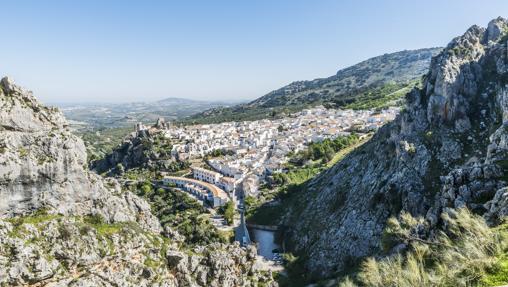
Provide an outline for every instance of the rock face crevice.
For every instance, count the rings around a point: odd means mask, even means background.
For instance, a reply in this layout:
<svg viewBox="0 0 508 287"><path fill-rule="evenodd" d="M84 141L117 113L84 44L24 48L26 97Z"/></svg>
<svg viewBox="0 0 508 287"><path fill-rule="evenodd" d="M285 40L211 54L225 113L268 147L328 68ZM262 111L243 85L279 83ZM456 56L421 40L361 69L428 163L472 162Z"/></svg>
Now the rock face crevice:
<svg viewBox="0 0 508 287"><path fill-rule="evenodd" d="M407 107L393 122L385 126L367 143L349 155L335 166L312 181L305 192L299 195L299 204L294 206L281 223L288 226L288 243L297 253L306 254L307 268L319 277L330 276L346 269L366 256L381 254L381 237L387 219L404 211L427 219L429 232L440 223L440 213L450 208L468 207L493 222L507 209L502 206L506 200L506 159L508 129L507 112L508 67L507 48L508 22L501 17L490 22L487 29L473 26L463 35L452 40L443 51L432 59L429 71L425 76L423 88L411 91L407 96Z"/></svg>

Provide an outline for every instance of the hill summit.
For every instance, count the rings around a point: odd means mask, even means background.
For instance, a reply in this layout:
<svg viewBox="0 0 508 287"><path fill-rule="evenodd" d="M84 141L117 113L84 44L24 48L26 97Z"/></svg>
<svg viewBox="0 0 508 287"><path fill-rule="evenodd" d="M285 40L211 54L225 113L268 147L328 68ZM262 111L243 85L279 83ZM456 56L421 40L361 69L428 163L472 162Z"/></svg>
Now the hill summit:
<svg viewBox="0 0 508 287"><path fill-rule="evenodd" d="M372 58L347 68L339 70L335 75L329 77L307 81L297 81L267 94L251 102L226 108L214 108L187 118L184 122L216 122L236 120L254 120L273 117L279 114L297 111L310 106L323 105L338 107L346 107L357 102L365 102L369 100L378 100L387 95L402 90L408 90L416 84L429 67L431 58L439 52L442 48L429 48L425 49L402 51L383 55Z"/></svg>

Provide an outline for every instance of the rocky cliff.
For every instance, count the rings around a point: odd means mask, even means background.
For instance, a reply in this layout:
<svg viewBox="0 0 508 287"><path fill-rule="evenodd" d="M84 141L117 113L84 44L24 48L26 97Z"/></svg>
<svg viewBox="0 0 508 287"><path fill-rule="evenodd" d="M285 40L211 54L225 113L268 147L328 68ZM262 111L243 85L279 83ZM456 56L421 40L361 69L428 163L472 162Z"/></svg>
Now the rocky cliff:
<svg viewBox="0 0 508 287"><path fill-rule="evenodd" d="M452 40L444 50L433 58L422 89L415 89L406 96L408 105L395 121L385 126L367 143L352 153L332 168L312 181L305 192L298 196L298 202L283 220L283 224L287 226L287 241L292 249L306 258L306 268L319 277L332 276L354 266L362 257L381 254L381 237L388 218L406 211L415 216L424 216L427 220L427 230L420 231L430 237L435 227L441 225L440 212L451 208L466 207L484 216L493 224L506 214L506 159L508 132L508 77L507 44L508 24L505 19L499 18L490 22L487 28L473 26L463 35Z"/></svg>
<svg viewBox="0 0 508 287"><path fill-rule="evenodd" d="M86 151L82 140L71 133L67 128L67 122L58 110L43 106L28 92L17 86L8 77L0 80L0 286L244 286L255 286L259 283L275 286L270 273L261 273L255 260L256 250L241 248L237 245L221 244L198 245L190 249L183 244L182 236L169 229L163 232L159 221L152 215L150 205L144 200L121 188L115 180L103 178L87 170Z"/></svg>
<svg viewBox="0 0 508 287"><path fill-rule="evenodd" d="M106 182L93 173L88 172L86 165L86 150L82 141L68 130L66 120L58 110L43 106L33 97L32 93L17 86L8 78L2 78L0 86L0 218L29 214L34 211L43 208L52 213L71 215L101 214L108 222L129 221L138 221L153 231L160 231L160 225L150 212L149 205L130 193L122 193L119 187L114 181Z"/></svg>

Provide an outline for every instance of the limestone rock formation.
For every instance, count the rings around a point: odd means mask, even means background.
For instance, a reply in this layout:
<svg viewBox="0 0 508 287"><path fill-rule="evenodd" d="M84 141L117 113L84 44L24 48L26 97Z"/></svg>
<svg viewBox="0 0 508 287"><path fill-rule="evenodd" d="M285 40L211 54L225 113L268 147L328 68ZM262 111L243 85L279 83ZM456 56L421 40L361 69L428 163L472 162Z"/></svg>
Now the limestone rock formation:
<svg viewBox="0 0 508 287"><path fill-rule="evenodd" d="M487 218L493 224L501 214L506 214L507 157L508 145L508 71L507 48L508 22L501 17L490 22L487 29L476 26L471 27L465 34L452 40L442 52L433 58L422 89L415 89L407 95L408 106L393 122L385 126L367 143L348 156L335 166L311 182L307 191L299 196L299 204L295 205L282 222L287 228L288 245L296 252L307 256L306 267L319 277L330 276L355 265L364 257L381 253L381 236L387 219L404 211L427 218L427 234L431 236L433 228L441 224L439 215L443 210L465 206Z"/></svg>
<svg viewBox="0 0 508 287"><path fill-rule="evenodd" d="M171 154L172 146L171 141L162 134L167 125L162 119L159 119L155 125L147 129L139 130L129 135L119 146L115 147L113 151L104 158L91 163L91 168L99 173L106 173L110 175L120 174L124 171L134 168L143 168L161 171L175 171L187 164L179 161Z"/></svg>
<svg viewBox="0 0 508 287"><path fill-rule="evenodd" d="M270 273L264 275L254 269L256 250L241 248L237 245L214 244L187 252L181 251L177 243L170 238L165 238L142 229L136 223L128 223L109 225L95 222L89 218L40 215L35 217L21 218L14 220L0 220L0 286L20 286L28 284L37 284L36 286L192 286L257 286L258 282L270 286L276 286Z"/></svg>
<svg viewBox="0 0 508 287"><path fill-rule="evenodd" d="M48 108L40 104L31 93L14 84L9 78L2 78L0 86L0 218L28 214L43 207L49 212L70 215L102 214L108 222L131 221L138 221L143 225L156 232L160 232L160 225L155 217L151 215L148 204L130 193L123 193L117 183L113 181L105 182L98 176L88 171L86 164L86 150L82 140L71 133L67 128L67 121L56 108Z"/></svg>

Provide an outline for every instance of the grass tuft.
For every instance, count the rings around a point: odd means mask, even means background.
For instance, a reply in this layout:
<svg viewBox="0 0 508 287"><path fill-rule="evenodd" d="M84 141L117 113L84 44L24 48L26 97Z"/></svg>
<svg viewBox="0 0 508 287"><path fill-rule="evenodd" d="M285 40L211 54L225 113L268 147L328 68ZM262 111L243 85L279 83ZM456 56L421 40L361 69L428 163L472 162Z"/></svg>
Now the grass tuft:
<svg viewBox="0 0 508 287"><path fill-rule="evenodd" d="M420 239L415 231L423 225L422 220L413 218L408 214L403 214L400 219L390 219L384 236L391 236L390 243L394 243L395 237L401 243L407 244L409 250L404 254L399 254L380 259L369 258L362 263L360 272L357 274L356 283L361 286L492 286L508 284L508 244L506 228L490 228L481 217L474 215L466 209L441 214L444 225L443 229L433 239Z"/></svg>

